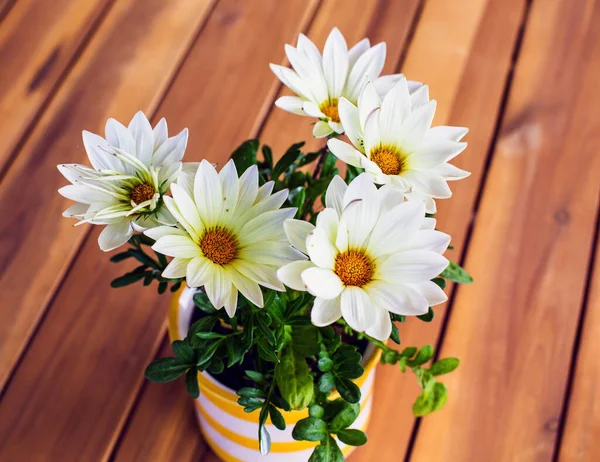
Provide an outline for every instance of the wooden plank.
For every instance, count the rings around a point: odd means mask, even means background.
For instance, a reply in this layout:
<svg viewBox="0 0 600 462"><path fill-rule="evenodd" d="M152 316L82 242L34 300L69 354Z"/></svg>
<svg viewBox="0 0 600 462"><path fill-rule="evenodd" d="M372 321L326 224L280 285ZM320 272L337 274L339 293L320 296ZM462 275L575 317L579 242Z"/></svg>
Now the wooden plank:
<svg viewBox="0 0 600 462"><path fill-rule="evenodd" d="M578 354L576 360L576 367L566 413L565 422L558 460L566 462L593 462L597 460L600 453L600 443L597 436L600 432L600 403L598 399L600 387L600 365L598 361L597 341L600 336L600 252L596 242L596 257L589 280L590 288L583 321L583 325Z"/></svg>
<svg viewBox="0 0 600 462"><path fill-rule="evenodd" d="M127 121L137 109L152 111L156 106L210 6L212 1L178 0L167 5L162 1L127 0L118 3L111 11L21 151L0 185L0 210L5 217L0 226L0 314L4 320L0 326L0 391L22 350L88 230L84 227L73 228L73 222L59 216L70 202L57 194L57 189L66 183L56 171L56 164L69 162L88 163L81 141L81 129L102 133L105 120L111 116ZM183 127L172 124L172 130Z"/></svg>
<svg viewBox="0 0 600 462"><path fill-rule="evenodd" d="M5 18L0 29L0 61L2 68L0 75L0 137L3 141L0 150L0 173L4 170L5 165L13 155L18 144L68 71L74 58L85 45L97 24L113 1L107 0L74 1L70 0L21 0L12 6L12 2L0 2L0 19L10 10L10 15Z"/></svg>
<svg viewBox="0 0 600 462"><path fill-rule="evenodd" d="M169 296L158 297L153 290L140 285L114 291L108 288L109 281L124 270L108 262L108 256L98 250L96 240L98 232L97 227L86 241L75 263L54 299L50 308L5 391L0 407L0 459L21 460L44 456L56 460L94 460L109 457L143 381L143 369L156 353L164 331L164 322ZM221 92L220 105L212 108L202 103L203 113L212 109L212 128L227 121L233 126L247 124L246 133L254 123L253 117L273 86L268 69L262 63L269 60L280 61L283 55L279 44L296 33L316 4L300 0L282 3L265 0L250 3L226 0L218 3L190 53L158 113L167 117L172 128L181 128L184 122L191 129L192 139L204 140L218 131L193 119L181 107L181 92L186 93L186 104L195 104L189 94L196 88L206 88L208 81L212 82L205 95ZM231 69L244 69L244 80L236 82L236 91L225 91L222 84ZM213 153L210 158L222 161L232 147L231 136L227 132L216 146L225 146L221 159ZM210 73L206 68L215 46L220 50L219 63ZM190 147L188 161L210 155L207 151ZM256 29L269 29L271 38L251 33ZM165 11L155 26L165 32ZM178 11L178 17L199 17L188 12ZM49 220L63 221L56 212ZM58 337L66 328L69 338ZM247 42L244 47L237 46L243 38ZM245 110L230 110L237 105ZM144 55L145 47L136 51ZM143 5L148 9L148 1L144 0Z"/></svg>
<svg viewBox="0 0 600 462"><path fill-rule="evenodd" d="M322 51L326 39L333 27L338 27L344 35L349 47L365 37L369 38L372 45L382 41L386 41L387 51L386 63L383 73L387 74L394 73L405 45L420 4L420 0L403 0L391 2L382 2L358 0L332 0L323 2L308 35ZM306 150L317 150L324 144L324 140L313 139L312 126L314 119L303 117L283 111L273 105L266 123L261 132L261 141L271 146L276 156L280 157L291 144L300 141L306 141ZM282 88L277 96L293 94L288 88ZM290 42L295 46L297 37Z"/></svg>
<svg viewBox="0 0 600 462"><path fill-rule="evenodd" d="M445 410L423 421L412 454L414 461L465 460L505 461L545 461L553 458L567 380L596 223L600 176L599 108L589 102L598 100L600 93L597 83L600 76L600 3L591 1L551 0L533 3L507 107L467 256L466 266L475 277L475 285L458 289L443 348L443 354L457 356L462 360L460 371L447 377L451 397Z"/></svg>
<svg viewBox="0 0 600 462"><path fill-rule="evenodd" d="M146 381L143 386L140 400L135 406L134 411L122 434L120 443L115 452L114 462L149 461L198 461L207 451L207 447L200 434L191 398L185 392L183 377L175 381L164 384L159 384ZM157 357L172 356L173 352L169 341L165 337Z"/></svg>
<svg viewBox="0 0 600 462"><path fill-rule="evenodd" d="M448 9L450 2L433 0L426 3L402 70L409 78L430 84L430 95L439 101L435 124L449 124L469 127L471 132L467 135L468 147L456 160L456 165L473 173L468 179L450 184L454 193L451 199L438 201L438 228L451 235L455 250L446 252L449 258L458 260L462 252L484 170L489 143L493 137L504 88L509 70L513 49L523 14L525 2L521 0L473 0ZM369 443L356 451L356 460L398 461L403 459L407 452L415 422L411 409L420 387L410 372L403 374L397 367L383 366L378 369L374 399L373 417L368 431ZM436 316L432 323L424 323L414 318L399 326L403 346L431 344L436 345L446 312L446 304L435 308ZM451 49L455 58L449 61L446 56ZM389 438L389 428L394 428L394 438ZM442 79L439 75L448 75L448 80Z"/></svg>

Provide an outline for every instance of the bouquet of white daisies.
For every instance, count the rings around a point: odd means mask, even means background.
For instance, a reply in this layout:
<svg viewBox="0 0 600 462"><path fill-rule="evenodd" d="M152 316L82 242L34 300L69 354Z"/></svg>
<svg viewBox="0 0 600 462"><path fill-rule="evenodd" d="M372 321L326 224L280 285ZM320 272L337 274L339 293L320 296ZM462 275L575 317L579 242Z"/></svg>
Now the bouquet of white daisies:
<svg viewBox="0 0 600 462"><path fill-rule="evenodd" d="M388 345L388 340L400 344L399 328L409 315L428 323L434 317L433 307L445 301L446 280L468 284L472 280L464 270L443 256L451 237L436 228L436 200L451 197L448 181L465 178L469 174L448 162L465 149L466 127L431 126L437 103L429 98L428 86L407 80L402 74L381 76L386 54L385 42L371 47L366 38L349 49L339 30L333 29L322 52L303 34L295 47L286 44L285 51L292 68L270 65L274 73L295 95L280 97L275 104L286 111L315 119L313 136L328 139L318 152L303 152L303 143L293 144L277 161L270 148L252 139L239 146L225 165L183 162L188 136L187 129L170 138L164 118L153 128L141 111L126 126L109 118L104 137L83 131L83 140L91 165L58 165L60 171L70 183L58 192L74 202L63 215L103 227L98 246L106 252L128 244L130 248L112 256L114 262L137 260L139 266L113 281L113 287L157 281L159 293L185 286L195 289L194 302L198 312L186 338L173 344L176 356L153 361L145 372L150 381L169 381L186 374L186 387L192 396L198 397L197 372L208 372L218 380L235 383L243 410L256 413L262 436L267 418L280 430L286 427L285 411L309 409L309 416L295 424L293 438L317 442L313 460L344 460L337 441L356 446L368 440L363 431L348 428L359 415L360 388L353 382L364 374L362 358L368 344L381 350L381 362L413 371L423 389L412 410L420 417L441 408L447 399L446 387L437 378L459 366L456 358L441 359L426 367L434 354L432 347L395 349ZM269 438L260 436L262 452L268 452Z"/></svg>

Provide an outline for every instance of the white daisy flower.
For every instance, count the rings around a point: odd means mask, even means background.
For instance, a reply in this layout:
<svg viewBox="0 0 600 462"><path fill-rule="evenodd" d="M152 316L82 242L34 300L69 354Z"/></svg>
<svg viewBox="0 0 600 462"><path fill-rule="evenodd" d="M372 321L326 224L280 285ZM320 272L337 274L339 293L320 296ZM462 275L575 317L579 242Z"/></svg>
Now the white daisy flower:
<svg viewBox="0 0 600 462"><path fill-rule="evenodd" d="M338 112L338 100L343 97L355 104L362 88L368 80L373 81L375 86L383 97L402 76L399 74L379 77L384 65L386 54L386 45L383 41L372 47L368 39L363 39L349 50L346 41L339 30L335 27L327 37L322 56L315 44L304 35L300 33L296 49L290 45L285 45L285 51L293 70L279 65L270 64L271 69L281 82L299 96L282 96L274 103L280 108L293 113L319 119L313 130L314 137L321 138L334 133L340 134L345 131ZM417 82L410 82L411 90L416 92L422 85Z"/></svg>
<svg viewBox="0 0 600 462"><path fill-rule="evenodd" d="M316 297L311 313L312 323L317 326L329 325L342 317L353 329L383 341L390 337L392 327L389 312L404 315L420 315L428 312L428 307L444 302L448 297L432 280L446 268L448 261L442 254L449 244L450 236L435 230L435 219L425 217L424 205L421 201L403 202L402 194L389 186L383 186L378 191L368 174L362 173L348 187L339 176L333 179L326 193L326 208L318 214L316 226L304 221L290 219L284 223L291 244L311 259L286 264L278 272L278 278L294 290L307 291Z"/></svg>
<svg viewBox="0 0 600 462"><path fill-rule="evenodd" d="M141 230L164 224L174 224L175 220L163 205L164 194L168 191L171 182L175 180L182 169L182 160L188 140L188 129L169 139L166 120L162 118L153 130L144 114L140 111L133 118L128 127L113 119L106 121L105 138L83 130L83 140L92 168L77 164L58 164L58 169L72 184L59 189L59 194L77 202L62 214L66 217L78 218L81 222L107 226L99 235L99 245L102 250L109 251L126 243L135 230Z"/></svg>
<svg viewBox="0 0 600 462"><path fill-rule="evenodd" d="M339 104L339 114L349 139L354 146L337 139L328 140L328 147L335 156L351 165L364 168L377 184L388 184L404 192L407 199L417 199L426 202L426 213L436 213L435 198L449 198L452 193L446 181L462 179L471 174L448 163L466 148L466 143L460 141L468 130L462 127L440 126L431 128L437 102L424 97L426 90L416 103L409 91L409 83L402 77L381 101L373 83L366 85L359 98L357 108L352 102L342 98Z"/></svg>
<svg viewBox="0 0 600 462"><path fill-rule="evenodd" d="M145 234L157 241L152 248L159 253L174 257L162 274L166 278L186 278L187 285L191 287L203 286L213 306L218 309L224 307L230 317L234 315L237 307L238 291L257 306L263 307L263 295L259 286L281 291L286 290L277 277L276 272L282 265L306 257L289 245L283 226L284 221L294 216L296 208L280 208L287 198L289 191L283 190L271 195L274 185L272 181L258 188L258 168L253 164L239 179L234 163L230 160L219 173L205 160L200 163L193 182L188 175L183 175L171 187L172 197L164 197L166 205L177 221L177 227L163 226L147 230Z"/></svg>

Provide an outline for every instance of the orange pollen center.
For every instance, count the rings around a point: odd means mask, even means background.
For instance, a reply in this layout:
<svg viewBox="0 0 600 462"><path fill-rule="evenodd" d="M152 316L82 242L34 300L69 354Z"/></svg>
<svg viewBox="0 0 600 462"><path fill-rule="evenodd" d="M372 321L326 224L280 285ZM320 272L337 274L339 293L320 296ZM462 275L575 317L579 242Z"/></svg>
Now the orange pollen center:
<svg viewBox="0 0 600 462"><path fill-rule="evenodd" d="M374 270L374 266L371 260L362 251L350 250L340 254L336 258L334 268L334 272L346 286L354 286L361 287L371 281Z"/></svg>
<svg viewBox="0 0 600 462"><path fill-rule="evenodd" d="M324 114L334 122L336 123L340 123L338 108L338 99L333 99L325 102L321 104L320 109L323 114Z"/></svg>
<svg viewBox="0 0 600 462"><path fill-rule="evenodd" d="M380 146L373 149L370 154L370 160L378 165L383 173L389 175L397 175L401 173L403 169L403 162L400 155L396 149L382 146Z"/></svg>
<svg viewBox="0 0 600 462"><path fill-rule="evenodd" d="M130 198L136 205L146 201L151 200L154 196L156 192L155 188L151 185L146 183L137 184L133 189L130 194Z"/></svg>
<svg viewBox="0 0 600 462"><path fill-rule="evenodd" d="M199 245L204 256L214 263L222 266L225 265L235 258L238 252L238 245L235 236L229 231L220 227L216 227L205 231L200 240Z"/></svg>

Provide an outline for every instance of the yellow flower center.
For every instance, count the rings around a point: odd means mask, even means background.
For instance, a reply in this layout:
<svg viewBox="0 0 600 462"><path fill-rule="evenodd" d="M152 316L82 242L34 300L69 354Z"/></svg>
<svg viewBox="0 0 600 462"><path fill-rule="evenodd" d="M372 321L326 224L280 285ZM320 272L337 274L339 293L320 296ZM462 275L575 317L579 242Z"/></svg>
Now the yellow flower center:
<svg viewBox="0 0 600 462"><path fill-rule="evenodd" d="M220 227L216 227L205 231L200 240L199 245L204 256L214 263L222 266L225 265L235 258L238 252L238 246L236 238L229 230Z"/></svg>
<svg viewBox="0 0 600 462"><path fill-rule="evenodd" d="M372 280L374 269L373 263L367 255L363 251L357 250L350 250L340 254L336 258L334 268L334 272L346 286L354 286L361 287Z"/></svg>
<svg viewBox="0 0 600 462"><path fill-rule="evenodd" d="M325 101L325 102L321 104L319 108L323 114L324 114L334 122L336 123L340 123L338 108L338 100L336 99Z"/></svg>
<svg viewBox="0 0 600 462"><path fill-rule="evenodd" d="M404 165L400 154L396 148L387 146L379 146L370 151L370 160L377 164L383 173L387 175L397 175L402 172Z"/></svg>
<svg viewBox="0 0 600 462"><path fill-rule="evenodd" d="M151 185L146 183L137 184L133 189L130 194L130 199L137 205L141 203L152 199L156 192L155 188Z"/></svg>

